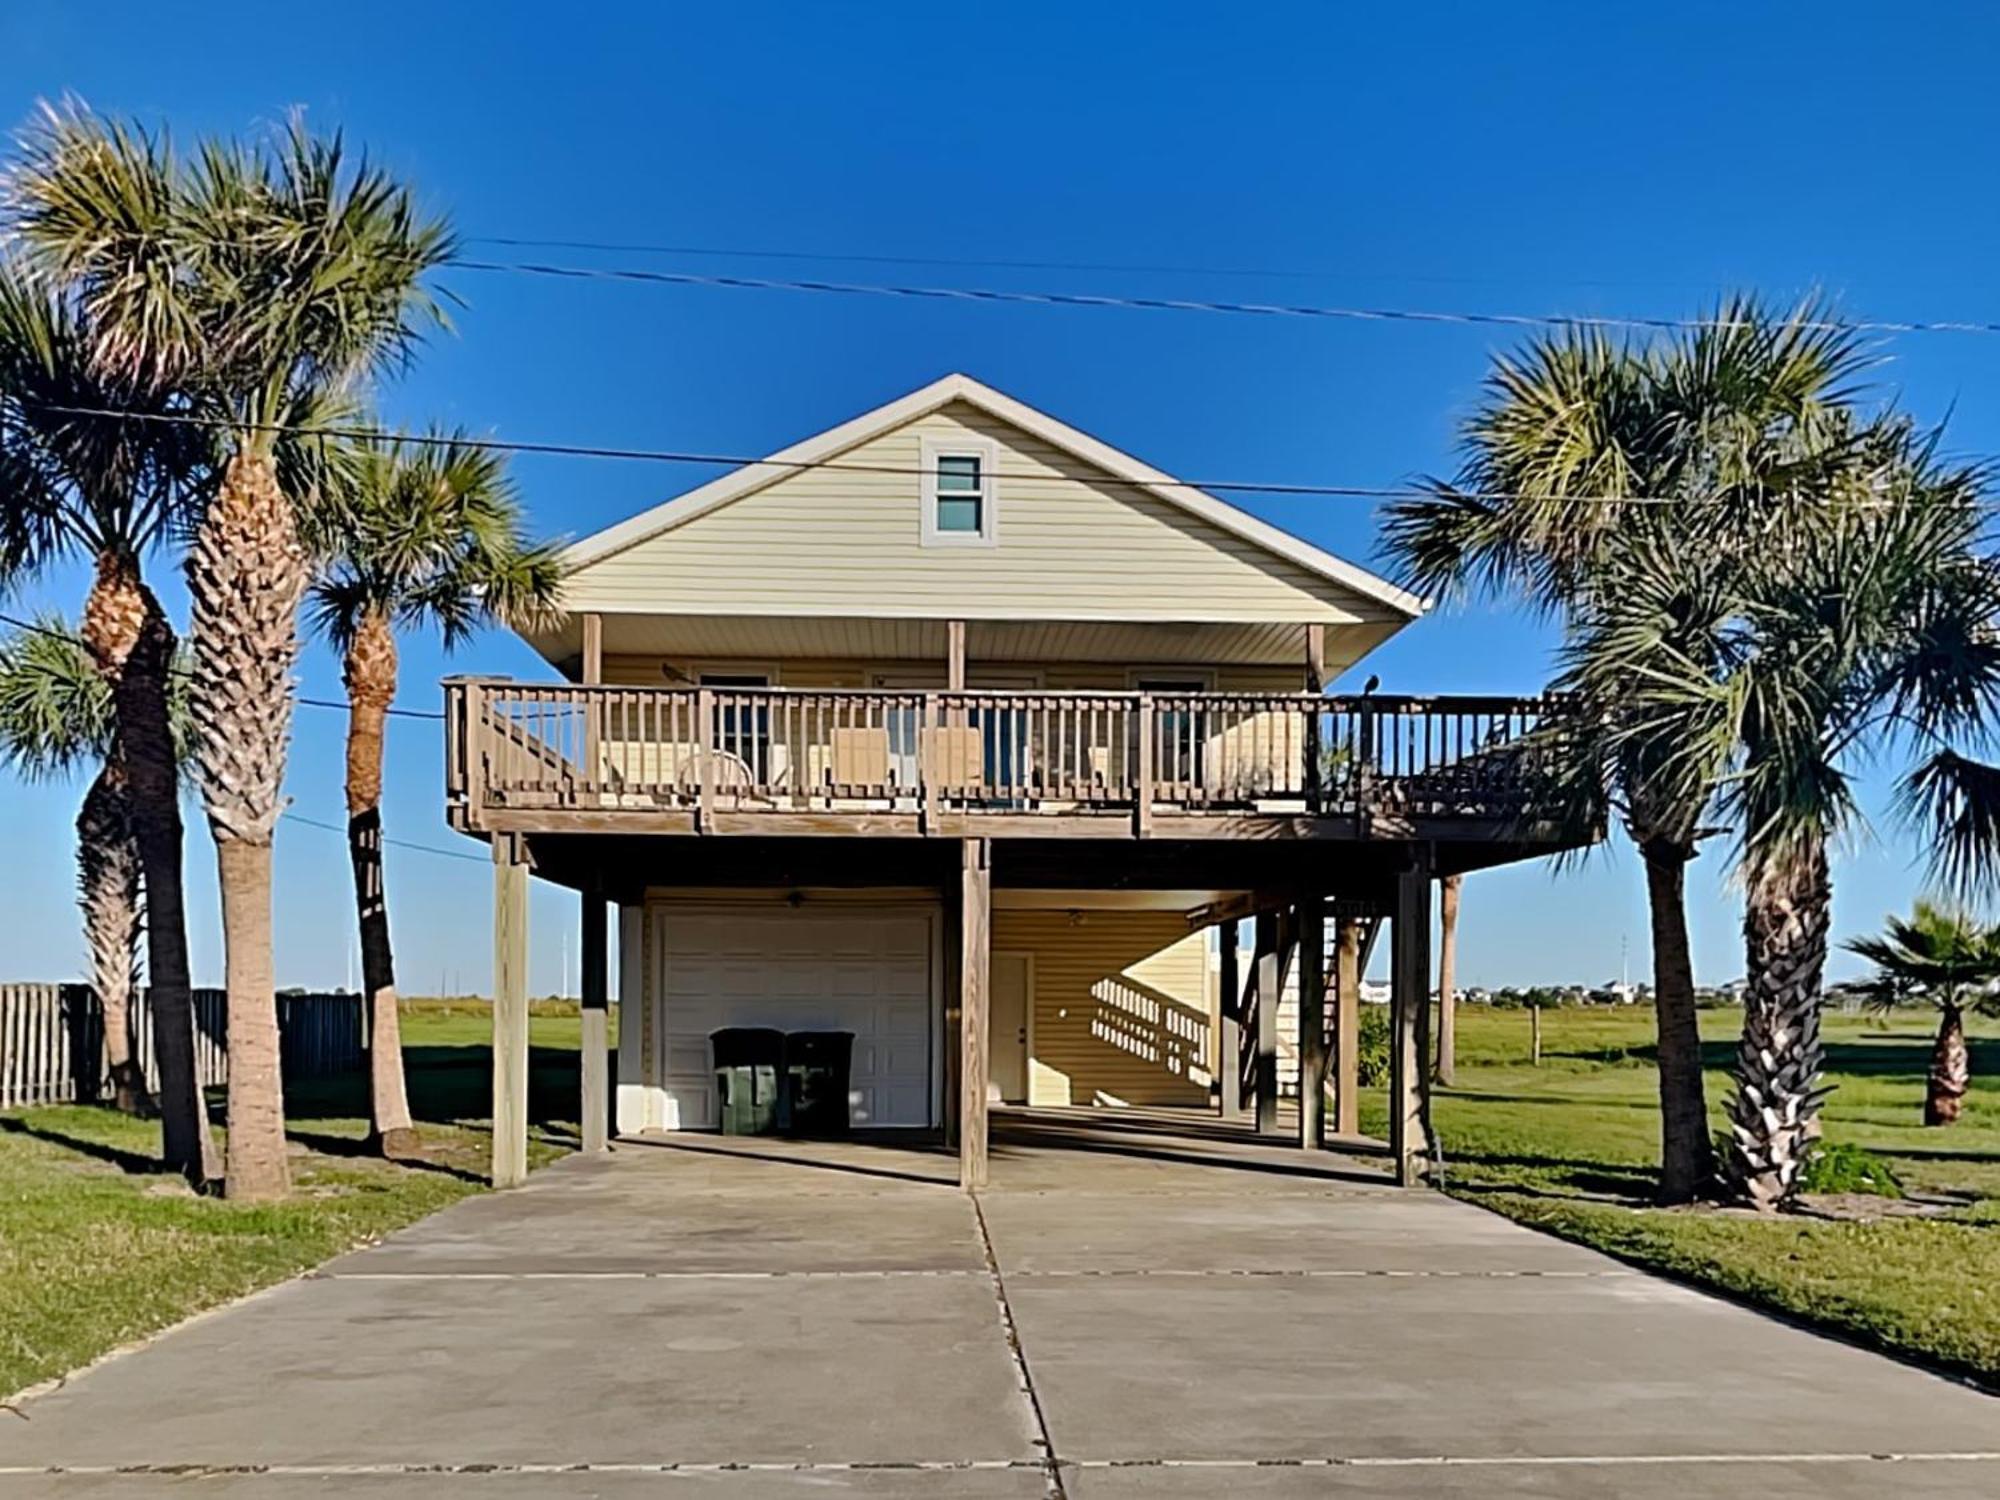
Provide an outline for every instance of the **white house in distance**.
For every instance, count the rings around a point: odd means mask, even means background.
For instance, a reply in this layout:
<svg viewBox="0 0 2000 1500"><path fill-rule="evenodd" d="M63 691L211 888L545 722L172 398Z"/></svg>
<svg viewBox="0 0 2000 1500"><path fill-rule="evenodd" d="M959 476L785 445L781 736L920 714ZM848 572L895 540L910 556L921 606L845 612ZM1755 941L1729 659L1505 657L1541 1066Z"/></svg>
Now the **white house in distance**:
<svg viewBox="0 0 2000 1500"><path fill-rule="evenodd" d="M1432 883L1439 876L1552 852L1567 838L1538 807L1527 759L1563 711L1544 699L1327 696L1325 683L1421 614L1421 601L1389 583L965 375L950 375L573 545L564 623L528 639L560 677L544 683L462 678L448 681L447 806L453 826L492 843L496 862L496 1179L517 1180L525 1165L525 871L583 893L585 1136L716 1127L712 1033L733 1026L844 1030L855 1036L848 1108L854 1128L939 1132L958 1143L967 1184L984 1180L989 1102L1036 1107L1142 1104L1248 1112L1257 1129L1276 1127L1277 1004L1293 962L1307 1011L1332 1016L1334 1049L1351 1065L1355 985L1328 985L1329 927L1392 918L1398 1045L1392 1147L1410 1172ZM605 915L621 923L616 1094L605 1075ZM1256 918L1249 974L1227 942L1210 983L1207 928ZM1336 1066L1340 1117L1351 1122L1353 1082Z"/></svg>

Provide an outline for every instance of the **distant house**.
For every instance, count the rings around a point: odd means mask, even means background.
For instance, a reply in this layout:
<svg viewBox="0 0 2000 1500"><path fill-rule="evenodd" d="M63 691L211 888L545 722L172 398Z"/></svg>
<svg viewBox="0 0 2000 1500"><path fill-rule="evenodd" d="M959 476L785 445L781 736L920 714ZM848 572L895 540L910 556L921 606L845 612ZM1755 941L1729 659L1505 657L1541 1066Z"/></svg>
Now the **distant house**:
<svg viewBox="0 0 2000 1500"><path fill-rule="evenodd" d="M447 799L454 826L497 844L502 954L519 954L517 868L586 893L585 959L604 901L616 905L621 973L614 1125L622 1133L714 1129L720 1113L710 1038L728 1027L843 1030L854 1037L848 1104L854 1126L960 1131L972 1175L983 1161L985 1104L1210 1107L1212 1083L1244 1061L1218 1053L1243 1000L1214 992L1206 928L1263 912L1295 951L1335 896L1391 916L1423 972L1434 878L1554 851L1562 838L1531 803L1515 745L1550 708L1540 700L1325 696L1325 685L1420 615L1421 601L1378 577L967 376L951 375L578 542L568 550L567 619L526 636L559 681L451 680ZM1246 1054L1272 1016L1246 1022Z"/></svg>

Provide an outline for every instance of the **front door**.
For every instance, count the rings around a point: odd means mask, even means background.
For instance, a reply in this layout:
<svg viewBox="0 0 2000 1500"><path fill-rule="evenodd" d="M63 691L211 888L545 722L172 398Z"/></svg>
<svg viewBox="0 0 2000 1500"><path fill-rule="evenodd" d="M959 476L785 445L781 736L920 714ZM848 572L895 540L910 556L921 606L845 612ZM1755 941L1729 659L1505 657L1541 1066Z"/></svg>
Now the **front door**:
<svg viewBox="0 0 2000 1500"><path fill-rule="evenodd" d="M1028 1099L1029 1020L1032 984L1032 957L1026 953L993 952L990 957L989 1097L997 1102L1026 1103Z"/></svg>

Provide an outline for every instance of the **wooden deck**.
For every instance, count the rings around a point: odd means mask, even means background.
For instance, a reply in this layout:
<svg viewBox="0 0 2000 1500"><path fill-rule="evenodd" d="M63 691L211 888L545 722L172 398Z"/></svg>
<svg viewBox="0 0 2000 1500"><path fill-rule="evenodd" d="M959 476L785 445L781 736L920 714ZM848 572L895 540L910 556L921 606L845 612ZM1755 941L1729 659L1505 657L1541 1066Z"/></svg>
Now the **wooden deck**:
<svg viewBox="0 0 2000 1500"><path fill-rule="evenodd" d="M467 677L446 682L446 791L449 820L467 833L599 833L862 837L1491 840L1550 847L1582 842L1538 769L1562 743L1574 709L1562 698L1316 696L1312 694L830 691L546 685Z"/></svg>

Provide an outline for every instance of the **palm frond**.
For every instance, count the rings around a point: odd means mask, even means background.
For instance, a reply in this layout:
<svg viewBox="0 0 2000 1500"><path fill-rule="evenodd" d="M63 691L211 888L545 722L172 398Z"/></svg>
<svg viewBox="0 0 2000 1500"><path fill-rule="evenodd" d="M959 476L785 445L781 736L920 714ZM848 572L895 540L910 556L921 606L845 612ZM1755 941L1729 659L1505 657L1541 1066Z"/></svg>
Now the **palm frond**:
<svg viewBox="0 0 2000 1500"><path fill-rule="evenodd" d="M0 639L0 759L27 780L58 779L102 764L110 752L115 732L111 689L81 641L74 636L59 615L41 615L32 622L36 628L17 630Z"/></svg>
<svg viewBox="0 0 2000 1500"><path fill-rule="evenodd" d="M1957 899L1991 898L2000 891L2000 767L1973 759L1945 748L1924 759L1900 783L1898 809L1929 847L1929 877Z"/></svg>
<svg viewBox="0 0 2000 1500"><path fill-rule="evenodd" d="M353 454L353 473L339 504L326 507L314 520L314 540L329 560L312 592L309 609L313 625L337 650L346 650L365 616L378 612L406 628L436 628L449 648L490 622L532 628L558 616L561 575L556 548L529 542L522 528L519 500L501 455L456 433L431 433L424 442L395 441L359 446Z"/></svg>

